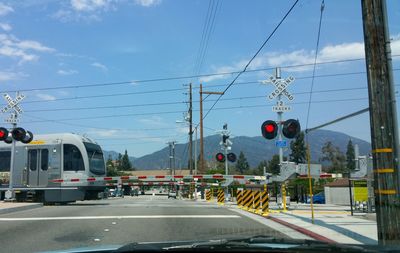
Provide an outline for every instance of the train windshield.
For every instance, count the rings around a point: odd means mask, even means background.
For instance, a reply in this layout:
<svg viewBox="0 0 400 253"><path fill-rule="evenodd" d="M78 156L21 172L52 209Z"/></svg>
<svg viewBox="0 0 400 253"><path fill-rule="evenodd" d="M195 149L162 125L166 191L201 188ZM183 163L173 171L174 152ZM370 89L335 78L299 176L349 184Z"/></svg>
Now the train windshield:
<svg viewBox="0 0 400 253"><path fill-rule="evenodd" d="M100 175L105 174L105 164L102 150L101 150L100 146L92 143L88 143L84 142L85 147L88 154L89 164L89 168L91 172L97 175Z"/></svg>

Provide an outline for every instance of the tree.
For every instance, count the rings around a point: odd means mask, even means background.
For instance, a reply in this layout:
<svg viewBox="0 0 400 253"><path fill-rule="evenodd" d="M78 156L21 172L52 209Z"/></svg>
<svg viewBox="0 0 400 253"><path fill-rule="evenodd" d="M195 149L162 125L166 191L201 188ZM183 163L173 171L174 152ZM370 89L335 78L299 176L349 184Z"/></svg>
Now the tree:
<svg viewBox="0 0 400 253"><path fill-rule="evenodd" d="M123 156L122 155L121 169L125 171L128 170L132 170L132 165L129 159L129 157L126 149L125 152Z"/></svg>
<svg viewBox="0 0 400 253"><path fill-rule="evenodd" d="M250 167L245 156L243 152L241 151L237 160L236 166L235 166L240 172L242 175L247 169L248 171Z"/></svg>
<svg viewBox="0 0 400 253"><path fill-rule="evenodd" d="M110 156L109 154L108 159L106 163L107 170L108 169L114 169L114 163L113 162L111 154Z"/></svg>
<svg viewBox="0 0 400 253"><path fill-rule="evenodd" d="M298 134L294 141L291 141L290 145L291 153L289 157L291 162L295 162L296 164L301 163L305 163L306 161L306 149L304 141L304 132L300 132L299 136Z"/></svg>
<svg viewBox="0 0 400 253"><path fill-rule="evenodd" d="M267 168L268 166L268 162L265 160L263 160L263 162L262 160L254 170L255 173L253 174L258 175L263 175L264 173L264 167Z"/></svg>
<svg viewBox="0 0 400 253"><path fill-rule="evenodd" d="M348 170L350 171L354 171L356 167L355 160L355 153L353 144L351 140L352 139L350 139L347 146L346 157L346 165Z"/></svg>
<svg viewBox="0 0 400 253"><path fill-rule="evenodd" d="M118 155L117 161L117 165L116 169L118 170L122 170L122 155L120 152Z"/></svg>
<svg viewBox="0 0 400 253"><path fill-rule="evenodd" d="M280 173L280 165L279 167L280 162L279 155L273 155L273 156L269 162L268 161L267 169L266 169L268 173L271 173L275 175Z"/></svg>
<svg viewBox="0 0 400 253"><path fill-rule="evenodd" d="M322 152L323 156L322 157L322 161L328 161L331 163L328 172L335 173L341 173L346 172L345 165L346 158L345 157L338 147L334 146L333 146L332 142L328 141L327 141L322 148Z"/></svg>

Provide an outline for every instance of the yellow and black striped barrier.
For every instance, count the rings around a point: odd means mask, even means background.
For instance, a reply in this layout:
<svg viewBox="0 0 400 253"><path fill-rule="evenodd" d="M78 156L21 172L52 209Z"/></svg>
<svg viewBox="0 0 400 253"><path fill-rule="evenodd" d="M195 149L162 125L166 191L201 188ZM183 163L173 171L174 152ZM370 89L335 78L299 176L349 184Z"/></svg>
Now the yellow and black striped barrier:
<svg viewBox="0 0 400 253"><path fill-rule="evenodd" d="M237 205L240 209L242 205L243 195L243 191L241 190L237 190L236 198L237 202Z"/></svg>
<svg viewBox="0 0 400 253"><path fill-rule="evenodd" d="M261 195L261 210L259 214L261 214L263 216L268 216L269 212L269 196L267 191L263 191Z"/></svg>
<svg viewBox="0 0 400 253"><path fill-rule="evenodd" d="M217 200L218 204L222 204L223 205L225 200L225 196L224 191L223 189L219 189L218 191Z"/></svg>
<svg viewBox="0 0 400 253"><path fill-rule="evenodd" d="M248 190L248 195L246 199L245 200L244 206L243 208L244 210L248 210L252 208L253 202L253 194L252 190Z"/></svg>
<svg viewBox="0 0 400 253"><path fill-rule="evenodd" d="M212 199L211 194L211 190L209 189L210 190L206 190L206 199L209 203Z"/></svg>
<svg viewBox="0 0 400 253"><path fill-rule="evenodd" d="M261 194L260 191L254 191L253 194L254 198L253 196L253 205L251 211L255 213L257 213L259 211L260 207Z"/></svg>

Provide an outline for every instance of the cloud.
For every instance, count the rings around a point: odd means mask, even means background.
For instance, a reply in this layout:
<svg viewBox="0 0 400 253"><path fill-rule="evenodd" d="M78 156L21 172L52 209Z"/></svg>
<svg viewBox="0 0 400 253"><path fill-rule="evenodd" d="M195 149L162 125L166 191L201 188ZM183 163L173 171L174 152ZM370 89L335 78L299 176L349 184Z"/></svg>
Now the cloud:
<svg viewBox="0 0 400 253"><path fill-rule="evenodd" d="M57 74L62 75L71 75L76 74L79 72L76 70L59 70L58 69Z"/></svg>
<svg viewBox="0 0 400 253"><path fill-rule="evenodd" d="M11 25L10 25L6 23L0 23L0 28L5 31L7 32L12 30L12 29Z"/></svg>
<svg viewBox="0 0 400 253"><path fill-rule="evenodd" d="M266 67L291 66L310 64L314 62L315 51L311 50L300 49L290 52L268 52L255 59L249 67L248 70ZM363 42L354 42L350 43L343 43L335 45L328 45L324 47L319 51L317 61L318 62L338 61L352 59L363 58L365 57L364 44ZM216 67L212 67L212 72L219 73L223 73L243 70L244 67L248 60L242 60L229 66ZM392 37L391 44L392 55L400 55L400 34ZM229 78L229 75L220 75L216 76L212 76L199 78L201 82L210 82L216 80ZM291 68L292 71L309 71L313 66L302 66ZM399 59L397 56L394 60Z"/></svg>
<svg viewBox="0 0 400 253"><path fill-rule="evenodd" d="M25 77L27 77L27 75L19 72L18 73L14 72L2 71L0 71L0 81L6 81L17 80L21 79Z"/></svg>
<svg viewBox="0 0 400 253"><path fill-rule="evenodd" d="M121 133L121 131L115 129L105 130L95 130L93 129L88 132L91 135L99 136L100 137L108 137L119 136Z"/></svg>
<svg viewBox="0 0 400 253"><path fill-rule="evenodd" d="M14 36L5 34L0 34L0 55L13 58L19 59L20 63L32 61L37 60L39 56L31 52L53 52L56 50L51 48L47 47L36 41L30 40L20 40Z"/></svg>
<svg viewBox="0 0 400 253"><path fill-rule="evenodd" d="M138 121L143 124L153 126L159 126L161 127L168 126L168 125L164 120L162 117L156 116L151 116L151 117L139 119Z"/></svg>
<svg viewBox="0 0 400 253"><path fill-rule="evenodd" d="M111 1L109 0L71 0L71 5L74 10L79 11L94 11L100 9L107 8Z"/></svg>
<svg viewBox="0 0 400 253"><path fill-rule="evenodd" d="M161 0L135 0L135 4L145 7L148 7L155 6L161 3Z"/></svg>
<svg viewBox="0 0 400 253"><path fill-rule="evenodd" d="M0 16L4 16L8 14L9 13L14 12L14 9L10 6L6 5L2 3L0 3Z"/></svg>
<svg viewBox="0 0 400 253"><path fill-rule="evenodd" d="M36 96L40 99L46 101L52 101L56 99L56 97L55 96L43 93L37 93Z"/></svg>
<svg viewBox="0 0 400 253"><path fill-rule="evenodd" d="M104 65L98 62L95 62L90 65L96 68L98 68L105 72L108 71L108 68Z"/></svg>

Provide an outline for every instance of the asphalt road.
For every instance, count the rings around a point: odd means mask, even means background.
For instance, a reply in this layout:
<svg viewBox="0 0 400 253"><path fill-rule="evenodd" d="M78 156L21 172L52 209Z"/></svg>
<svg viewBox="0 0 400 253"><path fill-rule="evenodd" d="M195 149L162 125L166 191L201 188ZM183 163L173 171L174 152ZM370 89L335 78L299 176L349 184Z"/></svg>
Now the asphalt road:
<svg viewBox="0 0 400 253"><path fill-rule="evenodd" d="M119 245L135 242L178 241L189 240L202 240L254 235L272 235L279 238L287 236L261 223L221 206L214 204L184 200L169 199L165 196L144 196L134 197L130 197L93 201L85 201L62 206L46 206L35 209L0 215L0 238L1 252L35 252L103 245Z"/></svg>

